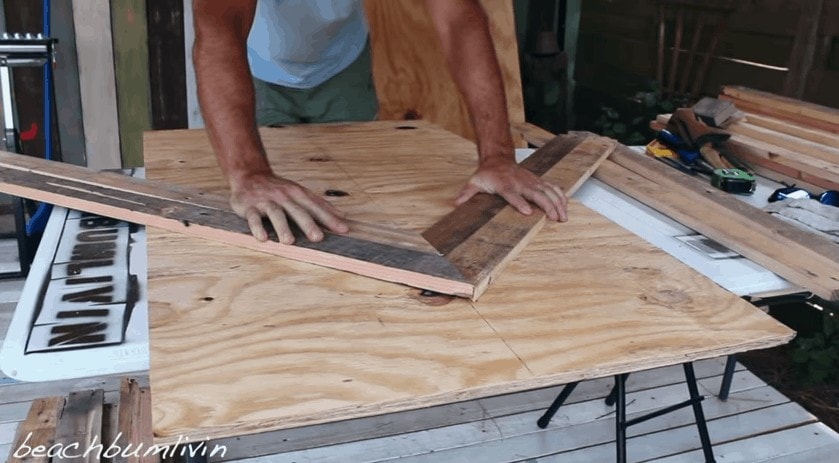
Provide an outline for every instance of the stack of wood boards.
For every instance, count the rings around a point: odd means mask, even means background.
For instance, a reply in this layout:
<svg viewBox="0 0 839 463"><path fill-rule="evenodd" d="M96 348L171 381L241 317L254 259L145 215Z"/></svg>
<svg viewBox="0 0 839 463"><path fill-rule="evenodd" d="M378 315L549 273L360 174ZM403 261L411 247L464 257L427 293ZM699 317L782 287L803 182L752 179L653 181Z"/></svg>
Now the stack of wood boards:
<svg viewBox="0 0 839 463"><path fill-rule="evenodd" d="M724 146L729 152L748 164L755 172L763 176L788 185L794 184L816 194L826 190L839 190L839 110L769 93L738 86L727 86L722 89L720 99L733 102L746 116L724 126L733 136ZM667 115L662 115L657 118L655 126L661 128L667 123Z"/></svg>
<svg viewBox="0 0 839 463"><path fill-rule="evenodd" d="M113 457L122 456L112 461L131 461L139 463L150 463L159 461L166 448L154 448L151 423L151 401L149 388L141 386L134 379L124 378L121 383L118 403L108 403L102 389L73 392L66 397L49 397L34 400L26 418L17 428L9 462L16 463L40 461L110 461ZM48 453L54 459L38 459ZM76 455L80 458L70 458Z"/></svg>

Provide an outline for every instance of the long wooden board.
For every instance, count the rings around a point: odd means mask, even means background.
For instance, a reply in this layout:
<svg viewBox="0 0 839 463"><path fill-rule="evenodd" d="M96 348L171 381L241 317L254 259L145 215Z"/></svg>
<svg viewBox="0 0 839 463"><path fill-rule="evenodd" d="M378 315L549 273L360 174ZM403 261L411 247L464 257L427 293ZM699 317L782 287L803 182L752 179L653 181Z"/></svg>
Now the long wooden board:
<svg viewBox="0 0 839 463"><path fill-rule="evenodd" d="M312 243L299 236L295 245L285 245L272 241L261 243L250 237L247 225L230 210L223 198L192 189L174 188L164 183L144 181L111 173L98 173L85 168L63 165L7 153L0 153L0 191L72 208L235 245L434 291L477 299L507 262L514 258L544 223L546 217L540 211L525 217L496 197L482 194L456 209L429 229L425 235L431 245L409 230L354 222L359 233L346 235L330 235L322 242ZM584 134L559 137L534 153L524 166L573 193L615 147L614 141Z"/></svg>
<svg viewBox="0 0 839 463"><path fill-rule="evenodd" d="M839 126L839 109L824 106L796 99L739 86L724 86L722 89L722 94L745 101L761 105L773 109L791 114L819 120Z"/></svg>
<svg viewBox="0 0 839 463"><path fill-rule="evenodd" d="M781 276L811 291L825 299L833 301L839 300L839 245L776 218L763 211L736 199L696 179L684 175L656 161L620 148L594 174L599 179L706 236L717 241L744 256L762 265Z"/></svg>

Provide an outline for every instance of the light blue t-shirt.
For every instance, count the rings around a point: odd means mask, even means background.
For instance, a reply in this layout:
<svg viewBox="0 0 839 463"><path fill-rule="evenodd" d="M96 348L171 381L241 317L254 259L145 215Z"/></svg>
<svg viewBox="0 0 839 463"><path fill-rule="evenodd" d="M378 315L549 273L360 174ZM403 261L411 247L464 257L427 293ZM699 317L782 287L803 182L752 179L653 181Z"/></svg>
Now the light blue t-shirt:
<svg viewBox="0 0 839 463"><path fill-rule="evenodd" d="M324 82L346 68L360 55L366 44L368 32L362 0L258 0L253 25L247 41L249 63L254 76L263 81L294 88L312 88Z"/></svg>

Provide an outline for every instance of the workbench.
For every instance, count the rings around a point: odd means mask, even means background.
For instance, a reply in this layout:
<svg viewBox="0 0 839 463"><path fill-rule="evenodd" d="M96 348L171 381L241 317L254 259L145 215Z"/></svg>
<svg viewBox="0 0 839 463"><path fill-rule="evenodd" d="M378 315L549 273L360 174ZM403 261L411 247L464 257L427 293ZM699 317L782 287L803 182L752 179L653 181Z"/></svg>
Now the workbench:
<svg viewBox="0 0 839 463"><path fill-rule="evenodd" d="M774 346L790 341L793 332L720 286L576 201L570 201L568 224L549 223L496 280L477 302L422 293L415 289L168 232L148 229L148 287L153 417L156 444L233 436L406 410L644 370ZM267 128L261 131L271 161L278 172L317 191L342 190L349 195L328 198L355 220L420 232L453 208L452 200L475 166L475 147L471 142L420 121ZM145 154L147 177L225 195L225 185L203 130L146 133Z"/></svg>

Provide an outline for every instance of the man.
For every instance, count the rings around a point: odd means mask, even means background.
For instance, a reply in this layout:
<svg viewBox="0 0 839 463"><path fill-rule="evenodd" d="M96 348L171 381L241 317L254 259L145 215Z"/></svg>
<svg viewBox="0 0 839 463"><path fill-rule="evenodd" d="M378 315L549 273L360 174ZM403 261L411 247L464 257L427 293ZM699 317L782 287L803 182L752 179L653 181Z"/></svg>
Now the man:
<svg viewBox="0 0 839 463"><path fill-rule="evenodd" d="M353 80L343 95L330 95L329 86L341 86L342 80L358 78L358 67L367 66L361 73L371 78L366 47L367 33L362 0L194 0L193 11L196 37L193 52L199 100L212 145L231 190L231 204L234 211L246 220L254 236L261 241L268 239L262 220L267 216L282 243L291 244L295 240L288 224L293 220L311 242L323 239L322 227L337 234L349 231L340 211L318 195L272 171L257 131L257 108L261 124L291 122L324 122L332 119L308 113L309 106L340 107L345 119L373 119L376 107L354 99L365 84ZM478 168L456 198L458 206L479 192L498 194L524 214L532 214L531 202L544 210L550 220L566 221L566 197L559 187L547 183L515 163L502 79L489 33L486 14L477 0L424 0L437 33L450 71L465 99L478 142ZM257 105L255 92L261 94Z"/></svg>

